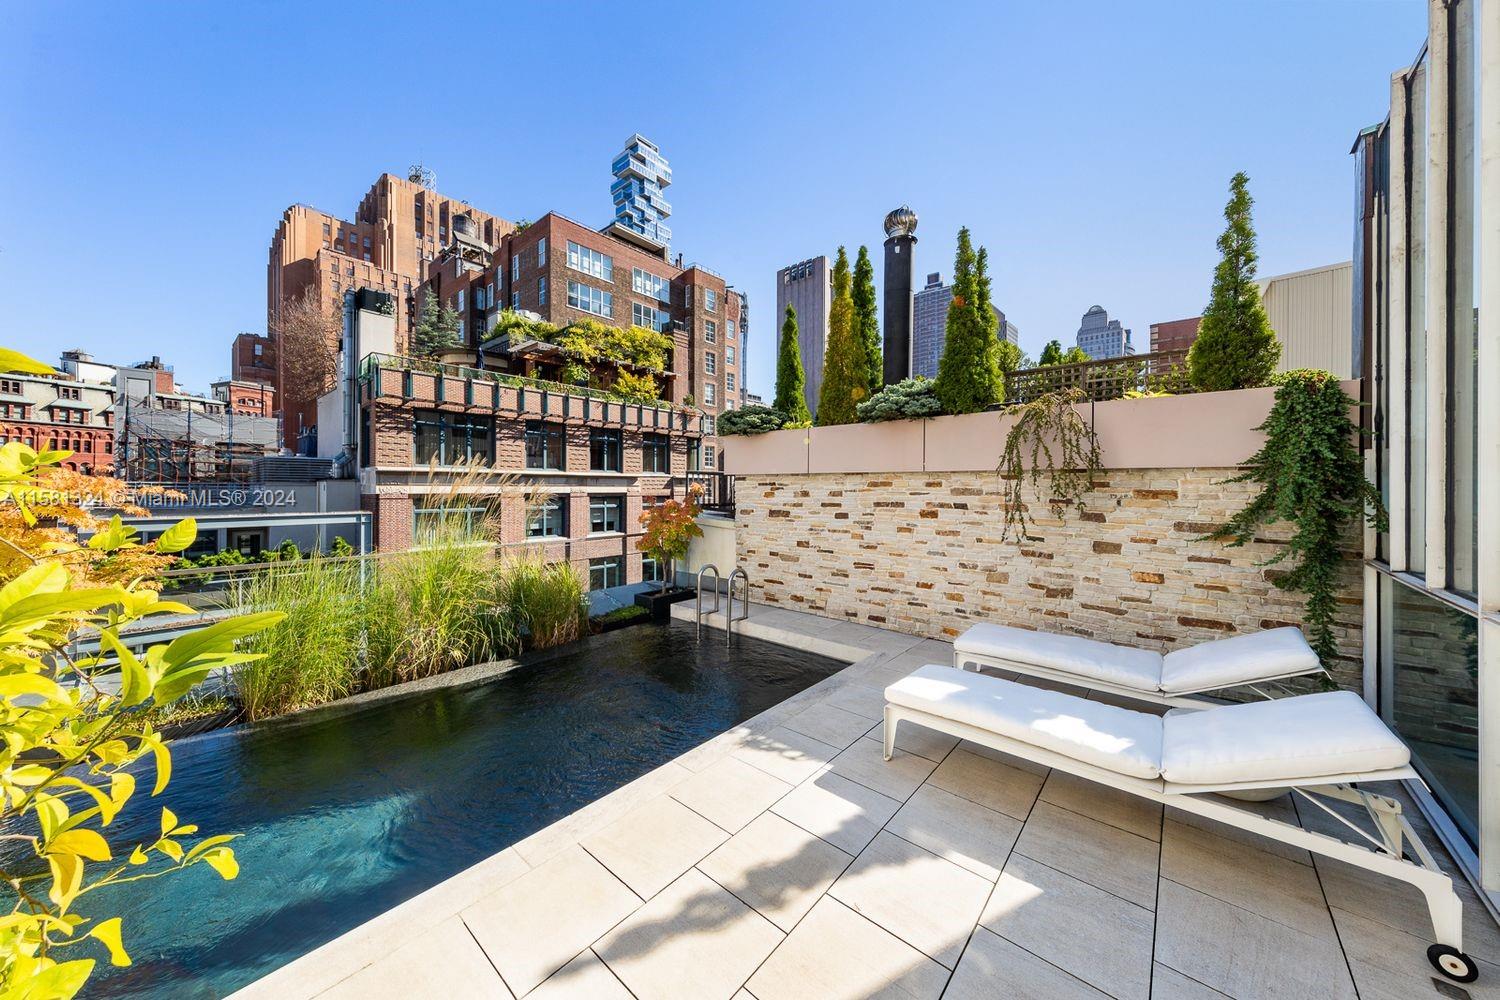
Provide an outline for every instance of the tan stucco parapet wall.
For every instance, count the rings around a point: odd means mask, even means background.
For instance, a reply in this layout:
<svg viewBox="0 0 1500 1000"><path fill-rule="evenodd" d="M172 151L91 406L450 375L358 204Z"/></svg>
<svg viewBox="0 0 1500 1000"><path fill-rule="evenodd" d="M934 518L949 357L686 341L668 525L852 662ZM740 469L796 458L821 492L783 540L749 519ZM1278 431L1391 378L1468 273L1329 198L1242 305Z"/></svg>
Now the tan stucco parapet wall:
<svg viewBox="0 0 1500 1000"><path fill-rule="evenodd" d="M725 471L734 476L842 473L988 471L996 469L1013 418L998 412L780 431L754 436L722 437ZM1091 416L1100 441L1103 467L1111 469L1178 468L1223 468L1241 465L1259 449L1265 437L1256 429L1269 413L1276 391L1270 387L1234 391L1106 401L1077 407L1086 420ZM1358 379L1342 382L1346 394L1359 399Z"/></svg>

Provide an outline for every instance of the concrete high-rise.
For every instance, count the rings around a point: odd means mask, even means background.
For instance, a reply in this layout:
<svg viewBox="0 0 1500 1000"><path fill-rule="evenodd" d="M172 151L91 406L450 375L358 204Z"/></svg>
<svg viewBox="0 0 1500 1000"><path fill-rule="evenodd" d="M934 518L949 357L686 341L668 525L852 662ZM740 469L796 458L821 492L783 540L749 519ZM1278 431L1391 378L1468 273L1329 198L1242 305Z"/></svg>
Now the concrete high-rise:
<svg viewBox="0 0 1500 1000"><path fill-rule="evenodd" d="M804 395L810 413L815 414L822 381L829 312L833 298L831 265L827 256L817 256L780 269L777 273L777 306L775 319L777 334L778 358L782 326L787 306L791 305L796 312L798 328L798 343L805 375Z"/></svg>
<svg viewBox="0 0 1500 1000"><path fill-rule="evenodd" d="M939 272L927 274L926 286L914 294L911 374L932 378L936 377L946 340L946 320L948 308L953 296L952 286L941 282ZM997 336L1012 343L1018 343L1019 329L1007 320L1004 313L990 303L990 307L997 320Z"/></svg>
<svg viewBox="0 0 1500 1000"><path fill-rule="evenodd" d="M915 232L918 222L917 214L908 206L904 205L888 213L884 220L885 244L883 304L884 308L883 348L884 383L889 385L907 378L912 372L912 341Z"/></svg>
<svg viewBox="0 0 1500 1000"><path fill-rule="evenodd" d="M1083 315L1080 327L1077 332L1077 345L1093 359L1098 360L1133 355L1135 351L1131 341L1131 329L1123 328L1119 320L1110 320L1106 311L1100 305L1094 305Z"/></svg>

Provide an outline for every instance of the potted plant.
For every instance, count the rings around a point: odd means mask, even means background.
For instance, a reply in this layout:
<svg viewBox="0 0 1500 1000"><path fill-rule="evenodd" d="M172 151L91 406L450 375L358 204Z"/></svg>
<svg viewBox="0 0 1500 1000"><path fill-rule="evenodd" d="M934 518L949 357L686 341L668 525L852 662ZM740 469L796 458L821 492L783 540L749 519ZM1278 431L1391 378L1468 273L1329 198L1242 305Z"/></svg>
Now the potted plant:
<svg viewBox="0 0 1500 1000"><path fill-rule="evenodd" d="M698 501L702 486L693 483L685 500L670 499L643 512L639 520L645 531L637 543L637 549L656 560L664 572L658 589L637 595L635 603L648 609L654 619L665 620L671 604L693 596L693 590L675 585L675 562L686 556L692 539L704 534L695 520L701 511Z"/></svg>

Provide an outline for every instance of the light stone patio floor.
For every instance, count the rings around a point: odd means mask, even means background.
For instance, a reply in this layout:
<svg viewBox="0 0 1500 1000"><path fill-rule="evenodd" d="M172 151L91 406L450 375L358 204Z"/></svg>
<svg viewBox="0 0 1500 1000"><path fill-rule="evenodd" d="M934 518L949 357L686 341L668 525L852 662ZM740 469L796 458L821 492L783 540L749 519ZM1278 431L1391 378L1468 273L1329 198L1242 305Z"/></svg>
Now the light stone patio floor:
<svg viewBox="0 0 1500 1000"><path fill-rule="evenodd" d="M1424 957L1431 933L1423 900L1415 889L1235 831L926 730L902 728L896 758L884 763L879 740L884 686L927 662L951 663L951 646L852 623L755 605L743 632L856 662L823 682L277 971L236 995L245 998L620 998L704 1000L835 1000L864 997L1215 1000L1265 998L1500 998L1500 930L1465 883L1465 949L1482 965L1478 983L1439 985ZM1299 819L1311 828L1336 833L1333 819L1303 807ZM1290 796L1257 807L1286 817L1298 811ZM1413 823L1438 848L1419 813ZM703 641L725 641L716 628Z"/></svg>

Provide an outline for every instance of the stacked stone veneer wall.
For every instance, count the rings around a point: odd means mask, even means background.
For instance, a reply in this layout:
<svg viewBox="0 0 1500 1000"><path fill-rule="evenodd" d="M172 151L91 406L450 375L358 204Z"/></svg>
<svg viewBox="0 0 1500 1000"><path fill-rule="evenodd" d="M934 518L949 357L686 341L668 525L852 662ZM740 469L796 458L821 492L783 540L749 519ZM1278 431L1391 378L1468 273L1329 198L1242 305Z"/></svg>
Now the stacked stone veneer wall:
<svg viewBox="0 0 1500 1000"><path fill-rule="evenodd" d="M1223 482L1238 470L1223 468L1107 469L1084 500L1084 511L1070 509L1058 520L1033 492L1027 498L1034 540L1003 539L1004 509L1001 480L994 472L750 475L736 479L738 560L749 570L758 600L837 618L861 621L921 636L951 639L976 622L986 621L1080 635L1163 650L1302 621L1303 599L1273 586L1277 568L1260 565L1278 552L1288 532L1282 524L1242 548L1198 539L1250 501L1256 486ZM1338 682L1357 688L1361 669L1361 583L1356 537L1351 537L1338 614Z"/></svg>

